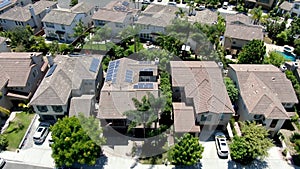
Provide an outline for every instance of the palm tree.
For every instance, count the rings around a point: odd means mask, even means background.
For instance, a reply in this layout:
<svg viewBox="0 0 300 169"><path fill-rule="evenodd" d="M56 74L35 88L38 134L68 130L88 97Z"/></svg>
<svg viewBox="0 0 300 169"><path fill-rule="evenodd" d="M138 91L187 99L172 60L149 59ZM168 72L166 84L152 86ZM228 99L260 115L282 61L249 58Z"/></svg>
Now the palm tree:
<svg viewBox="0 0 300 169"><path fill-rule="evenodd" d="M130 25L132 26L128 26L119 33L119 35L123 41L128 41L133 40L134 44L134 52L137 52L137 44L139 40L139 38L140 26L134 25Z"/></svg>
<svg viewBox="0 0 300 169"><path fill-rule="evenodd" d="M155 123L155 129L157 128L158 116L159 112L164 105L165 105L165 101L164 97L155 98L154 95L148 92L147 96L143 96L142 100L140 101L135 98L132 98L132 102L133 101L136 108L136 110L130 110L123 113L123 114L127 116L127 117L131 122L128 127L128 131L130 131L134 128L139 125L143 125L143 132L144 138L146 137L146 133L145 131L146 127L152 126L151 125L154 121Z"/></svg>
<svg viewBox="0 0 300 169"><path fill-rule="evenodd" d="M180 18L183 18L185 15L185 11L181 8L179 8L178 11L175 12L176 16L180 16Z"/></svg>
<svg viewBox="0 0 300 169"><path fill-rule="evenodd" d="M262 9L261 8L263 7L259 6L258 8L253 8L250 12L251 15L252 13L252 18L254 22L254 24L257 24L261 21L262 17Z"/></svg>

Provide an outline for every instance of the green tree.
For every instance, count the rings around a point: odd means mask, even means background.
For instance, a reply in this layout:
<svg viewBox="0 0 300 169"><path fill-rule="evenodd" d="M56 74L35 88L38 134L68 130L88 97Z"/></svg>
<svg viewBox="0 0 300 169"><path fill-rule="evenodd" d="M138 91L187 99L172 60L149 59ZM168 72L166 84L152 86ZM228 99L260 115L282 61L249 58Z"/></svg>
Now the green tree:
<svg viewBox="0 0 300 169"><path fill-rule="evenodd" d="M279 45L283 45L287 43L288 41L288 35L287 31L283 31L279 33L276 37L276 44Z"/></svg>
<svg viewBox="0 0 300 169"><path fill-rule="evenodd" d="M176 165L185 165L189 166L197 164L202 157L202 154L204 150L204 147L199 143L199 139L187 133L185 135L178 140L180 141L173 146L168 152L170 157L171 162Z"/></svg>
<svg viewBox="0 0 300 169"><path fill-rule="evenodd" d="M229 97L232 103L234 103L238 98L239 91L238 90L232 80L228 77L224 77L224 81Z"/></svg>
<svg viewBox="0 0 300 169"><path fill-rule="evenodd" d="M53 143L51 147L52 149L52 156L54 159L56 166L59 167L67 166L69 167L76 163L83 164L93 165L96 163L96 159L100 157L102 151L100 146L105 140L101 135L102 131L100 129L99 125L99 121L89 118L85 119L81 117L80 118L74 117L64 117L63 119L59 119L54 125L50 127L52 134Z"/></svg>
<svg viewBox="0 0 300 169"><path fill-rule="evenodd" d="M123 114L127 116L127 117L131 122L128 128L128 131L130 131L134 128L139 125L143 125L144 137L145 139L146 134L146 130L145 132L146 127L150 127L150 126L154 121L156 124L158 117L158 113L160 109L163 104L163 102L160 97L156 99L153 94L149 93L147 93L147 96L143 96L142 100L140 102L138 99L134 98L132 98L132 100L135 106L136 110L130 110L123 113Z"/></svg>
<svg viewBox="0 0 300 169"><path fill-rule="evenodd" d="M6 150L6 149L8 146L9 145L6 135L0 134L0 151L5 150Z"/></svg>
<svg viewBox="0 0 300 169"><path fill-rule="evenodd" d="M264 63L267 64L271 64L277 67L279 67L285 62L285 58L279 53L274 51L271 51L269 54L269 56L264 58Z"/></svg>
<svg viewBox="0 0 300 169"><path fill-rule="evenodd" d="M174 13L181 18L184 18L185 14L185 12L182 8L178 8L178 9L179 10Z"/></svg>
<svg viewBox="0 0 300 169"><path fill-rule="evenodd" d="M263 41L259 40L253 40L249 42L242 48L242 50L238 56L238 63L245 64L260 64L263 62L265 54L266 54L266 48Z"/></svg>
<svg viewBox="0 0 300 169"><path fill-rule="evenodd" d="M78 0L71 0L70 5L72 7L76 5L77 3L78 5Z"/></svg>
<svg viewBox="0 0 300 169"><path fill-rule="evenodd" d="M261 8L263 7L259 6L258 8L253 8L250 12L250 14L253 16L251 16L254 22L254 24L259 24L260 20L261 22L262 16L262 9Z"/></svg>
<svg viewBox="0 0 300 169"><path fill-rule="evenodd" d="M32 44L29 50L31 51L38 52L43 52L43 54L46 54L48 52L49 48L45 41L45 38L41 36L31 36L29 40L33 43Z"/></svg>
<svg viewBox="0 0 300 169"><path fill-rule="evenodd" d="M87 27L88 26L85 26L83 22L80 20L73 29L74 31L73 37L78 38L76 37L84 36L84 37L88 35L87 31L86 33Z"/></svg>
<svg viewBox="0 0 300 169"><path fill-rule="evenodd" d="M233 160L244 165L249 164L253 161L258 158L263 158L268 155L268 149L272 147L273 145L272 140L268 138L268 131L262 126L258 125L254 122L241 122L241 128L242 136L234 136L233 141L230 145L230 153L232 160Z"/></svg>
<svg viewBox="0 0 300 169"><path fill-rule="evenodd" d="M295 45L294 52L297 56L300 56L300 39L296 39L294 42L294 47Z"/></svg>
<svg viewBox="0 0 300 169"><path fill-rule="evenodd" d="M32 45L31 36L33 36L33 31L31 27L30 26L26 26L25 30L24 27L17 27L9 31L8 32L8 36L11 42L11 45L12 49L18 48L18 51L21 52L27 51L31 46Z"/></svg>

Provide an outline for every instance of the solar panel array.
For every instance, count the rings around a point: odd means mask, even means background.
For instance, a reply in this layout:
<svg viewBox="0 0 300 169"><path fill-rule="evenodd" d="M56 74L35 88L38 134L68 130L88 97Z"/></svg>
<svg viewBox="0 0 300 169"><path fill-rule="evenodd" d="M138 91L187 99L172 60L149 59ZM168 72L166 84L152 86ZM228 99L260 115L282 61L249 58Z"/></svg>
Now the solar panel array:
<svg viewBox="0 0 300 169"><path fill-rule="evenodd" d="M46 73L46 77L47 77L51 76L54 72L55 68L56 70L57 64L55 64L51 67L50 68L47 74Z"/></svg>
<svg viewBox="0 0 300 169"><path fill-rule="evenodd" d="M117 61L111 61L109 64L107 72L106 79L105 81L112 81L112 83L116 83L118 69L120 62L120 60L115 60Z"/></svg>
<svg viewBox="0 0 300 169"><path fill-rule="evenodd" d="M100 60L96 58L93 58L93 59L90 66L89 70L96 73L100 62Z"/></svg>
<svg viewBox="0 0 300 169"><path fill-rule="evenodd" d="M135 84L133 88L136 89L153 89L154 88L154 84L152 83L137 83L136 86Z"/></svg>
<svg viewBox="0 0 300 169"><path fill-rule="evenodd" d="M125 82L132 83L133 81L133 71L131 70L126 70L125 78Z"/></svg>

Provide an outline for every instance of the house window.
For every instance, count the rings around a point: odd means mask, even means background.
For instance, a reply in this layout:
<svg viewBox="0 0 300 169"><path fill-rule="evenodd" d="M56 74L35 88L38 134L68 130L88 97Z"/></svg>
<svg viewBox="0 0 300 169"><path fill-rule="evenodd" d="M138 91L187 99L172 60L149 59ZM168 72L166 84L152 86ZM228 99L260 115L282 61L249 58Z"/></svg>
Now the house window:
<svg viewBox="0 0 300 169"><path fill-rule="evenodd" d="M225 116L223 113L220 115L220 121L223 121Z"/></svg>
<svg viewBox="0 0 300 169"><path fill-rule="evenodd" d="M63 25L61 25L62 30L65 30L65 26Z"/></svg>
<svg viewBox="0 0 300 169"><path fill-rule="evenodd" d="M233 41L232 44L236 44L236 41Z"/></svg>
<svg viewBox="0 0 300 169"><path fill-rule="evenodd" d="M36 77L38 73L37 72L35 69L33 72L33 77Z"/></svg>
<svg viewBox="0 0 300 169"><path fill-rule="evenodd" d="M48 110L47 106L37 106L37 109L41 112L47 112Z"/></svg>
<svg viewBox="0 0 300 169"><path fill-rule="evenodd" d="M256 119L262 119L263 117L263 115L254 115L254 119L258 120Z"/></svg>
<svg viewBox="0 0 300 169"><path fill-rule="evenodd" d="M270 125L271 128L275 128L278 122L278 119L273 119Z"/></svg>
<svg viewBox="0 0 300 169"><path fill-rule="evenodd" d="M63 111L62 106L51 106L53 110L53 111L58 112L62 112Z"/></svg>
<svg viewBox="0 0 300 169"><path fill-rule="evenodd" d="M48 22L45 23L46 27L53 28L54 28L54 24L52 23L46 23Z"/></svg>
<svg viewBox="0 0 300 169"><path fill-rule="evenodd" d="M294 9L299 9L300 5L299 4L295 4Z"/></svg>
<svg viewBox="0 0 300 169"><path fill-rule="evenodd" d="M202 115L200 120L203 121L211 121L212 115L204 114Z"/></svg>

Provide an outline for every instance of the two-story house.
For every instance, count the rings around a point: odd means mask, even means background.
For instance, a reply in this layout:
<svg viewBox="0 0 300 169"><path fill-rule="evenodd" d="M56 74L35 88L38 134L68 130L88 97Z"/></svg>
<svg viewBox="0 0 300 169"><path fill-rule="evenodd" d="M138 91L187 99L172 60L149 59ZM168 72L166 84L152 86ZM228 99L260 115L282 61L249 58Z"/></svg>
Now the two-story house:
<svg viewBox="0 0 300 169"><path fill-rule="evenodd" d="M173 98L174 128L175 133L179 134L190 133L196 136L202 131L209 131L217 129L225 129L234 111L223 80L221 69L216 62L212 61L171 61L170 64L172 82Z"/></svg>
<svg viewBox="0 0 300 169"><path fill-rule="evenodd" d="M131 110L137 110L131 98L135 98L141 100L143 96L147 96L147 91L153 94L155 98L159 97L159 80L157 62L153 61L139 61L127 58L122 58L110 62L107 72L104 84L101 90L99 104L99 108L97 117L100 119L102 125L105 126L108 124L113 128L118 131L122 132L126 132L127 128L130 123L130 119L124 115L124 112Z"/></svg>
<svg viewBox="0 0 300 169"><path fill-rule="evenodd" d="M300 0L296 0L294 1L293 2L293 6L291 10L291 16L295 16L299 17L300 15Z"/></svg>
<svg viewBox="0 0 300 169"><path fill-rule="evenodd" d="M1 89L1 93L2 95L0 100L0 104L2 107L11 108L15 103L15 107L21 101L29 101L35 92L40 82L44 76L47 69L47 64L48 63L44 62L42 53L31 53L27 52L17 53L4 52L0 54L0 61L1 83L0 81Z"/></svg>
<svg viewBox="0 0 300 169"><path fill-rule="evenodd" d="M139 12L139 10L137 9L133 9L129 7L129 3L125 1L121 2L122 1L112 1L112 2L108 4L103 8L101 8L96 12L95 13L92 18L95 26L97 27L101 27L105 25L106 25L112 29L112 34L115 35L124 29L128 26L133 24L135 17L136 19Z"/></svg>
<svg viewBox="0 0 300 169"><path fill-rule="evenodd" d="M35 94L30 101L30 105L32 105L35 112L39 115L41 120L56 121L57 119L66 115L76 115L79 113L83 113L88 116L94 115L95 105L95 100L98 96L100 91L100 86L102 82L103 76L101 62L103 56L97 55L72 57L64 55L59 55L55 57L54 61L51 61L51 57L47 56L48 58L50 67ZM83 101L82 103L77 105L78 99ZM84 107L80 108L79 106L83 103L85 103ZM69 112L70 109L73 112Z"/></svg>
<svg viewBox="0 0 300 169"><path fill-rule="evenodd" d="M223 45L226 50L236 49L240 49L246 44L250 41L254 39L263 40L263 31L262 27L257 25L253 25L251 20L249 16L242 14L237 14L233 15L227 15L225 19L226 23L226 29L224 35L223 41Z"/></svg>
<svg viewBox="0 0 300 169"><path fill-rule="evenodd" d="M287 79L285 74L278 68L272 65L239 64L230 64L229 67L228 75L234 82L239 91L238 105L238 110L239 120L245 121L246 120L255 121L261 124L267 128L273 136L281 128L285 121L291 118L291 116L295 115L295 112L288 112L291 111L295 111L292 108L298 101L292 85L289 79Z"/></svg>
<svg viewBox="0 0 300 169"><path fill-rule="evenodd" d="M56 2L52 1L38 1L38 2L21 7L22 6L16 6L12 8L4 13L0 15L0 23L3 29L6 30L10 30L16 27L24 27L28 25L32 27L34 30L34 32L38 32L42 27L42 25L41 21L44 17L51 9L56 8Z"/></svg>
<svg viewBox="0 0 300 169"><path fill-rule="evenodd" d="M166 28L167 26L172 24L172 20L176 18L176 11L178 11L178 8L174 6L169 6L153 4L151 4L147 6L147 8L143 11L142 11L135 23L141 29L140 32L140 37L141 39L150 40L154 40L156 35L159 33L166 33Z"/></svg>
<svg viewBox="0 0 300 169"><path fill-rule="evenodd" d="M61 8L52 10L42 19L43 24L45 33L46 34L46 38L60 41L69 43L75 40L77 37L74 36L74 29L79 22L82 22L84 26L89 27L92 25L92 16L94 13L94 7L85 3L81 2L83 3L79 3L70 9L65 9Z"/></svg>

